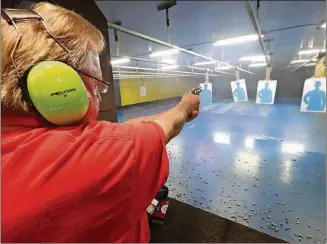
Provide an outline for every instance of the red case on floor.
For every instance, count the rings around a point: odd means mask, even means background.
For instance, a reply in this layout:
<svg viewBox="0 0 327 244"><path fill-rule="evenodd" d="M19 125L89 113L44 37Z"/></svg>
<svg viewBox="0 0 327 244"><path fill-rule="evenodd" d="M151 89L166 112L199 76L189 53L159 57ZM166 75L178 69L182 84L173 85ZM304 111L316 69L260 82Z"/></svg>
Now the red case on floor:
<svg viewBox="0 0 327 244"><path fill-rule="evenodd" d="M168 210L169 201L167 200L161 200L156 208L156 209L152 215L153 216L163 219L164 219L164 218L166 214L167 208Z"/></svg>
<svg viewBox="0 0 327 244"><path fill-rule="evenodd" d="M164 219L168 208L169 203L168 196L168 188L165 186L164 186L157 195L155 200L154 198L151 204L148 208L147 211L149 215L149 222L152 223L163 224Z"/></svg>

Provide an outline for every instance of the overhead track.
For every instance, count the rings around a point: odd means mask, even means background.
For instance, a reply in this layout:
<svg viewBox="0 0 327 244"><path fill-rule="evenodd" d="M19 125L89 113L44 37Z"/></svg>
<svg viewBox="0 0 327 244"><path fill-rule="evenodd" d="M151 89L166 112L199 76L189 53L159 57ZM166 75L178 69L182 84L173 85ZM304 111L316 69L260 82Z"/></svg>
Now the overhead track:
<svg viewBox="0 0 327 244"><path fill-rule="evenodd" d="M170 76L160 75L161 76L157 75L142 75L138 74L140 75L114 75L113 77L123 78L122 79L133 77L142 78L170 78L183 77L187 77L185 76L189 77L193 75L174 75Z"/></svg>
<svg viewBox="0 0 327 244"><path fill-rule="evenodd" d="M258 21L257 16L254 9L252 4L250 0L244 0L245 6L246 8L253 25L253 26L259 37L259 39L260 45L264 55L265 55L266 61L268 67L271 66L270 60L269 59L269 55L265 47L264 42L262 35L262 34Z"/></svg>
<svg viewBox="0 0 327 244"><path fill-rule="evenodd" d="M112 68L117 68L122 69L120 68L127 69L140 70L157 71L160 75L160 72L164 72L165 73L170 72L174 73L187 74L193 74L205 76L208 74L203 73L189 72L183 71L171 70L163 70L151 68L134 67L128 66L116 66ZM214 76L218 77L223 75L217 75L208 73L209 76Z"/></svg>
<svg viewBox="0 0 327 244"><path fill-rule="evenodd" d="M160 62L159 62L152 60L140 58L127 56L123 56L111 55L112 57L121 58L128 58L132 60L146 62L152 63L159 64L171 65L171 63L167 63L162 61ZM205 68L198 68L198 67L182 65L178 64L179 67L182 67L197 70L207 71L207 69ZM221 74L234 75L234 74L222 71L218 71L212 70L211 69L208 71L212 72L221 73Z"/></svg>
<svg viewBox="0 0 327 244"><path fill-rule="evenodd" d="M240 68L221 61L212 58L207 56L202 55L198 53L194 52L166 42L160 40L143 34L126 28L112 23L108 21L108 27L112 29L120 31L140 38L164 46L174 49L176 49L182 52L211 61L215 61L216 62L224 65L229 66L238 70L244 72L254 75L255 74L251 72Z"/></svg>
<svg viewBox="0 0 327 244"><path fill-rule="evenodd" d="M292 70L291 72L293 72L304 66L309 63L316 60L318 57L326 55L326 51L325 51L323 52L322 52L317 55L316 55L310 59L309 59L305 62L300 65Z"/></svg>
<svg viewBox="0 0 327 244"><path fill-rule="evenodd" d="M301 24L303 25L299 25L287 27L278 29L270 30L262 33L265 34L269 34L275 32L283 31L292 29L304 27L311 26L320 26L320 24Z"/></svg>
<svg viewBox="0 0 327 244"><path fill-rule="evenodd" d="M146 78L150 78L154 79L159 78L171 78L188 77L194 77L191 75L187 75L179 76L181 75L167 76L162 76L146 75L116 75L112 77L122 79L134 78L138 78L141 79Z"/></svg>
<svg viewBox="0 0 327 244"><path fill-rule="evenodd" d="M168 78L167 76L114 76L113 78L114 80L121 79L146 79L161 78ZM191 75L185 75L182 77L189 76L193 76ZM180 76L174 76L174 79L175 78ZM173 78L173 77L169 77L169 78Z"/></svg>
<svg viewBox="0 0 327 244"><path fill-rule="evenodd" d="M156 75L169 76L193 76L189 74L176 74L170 73L172 74L167 73L163 73L147 72L130 71L123 71L119 70L121 71L113 71L113 74L116 75L154 75L158 76Z"/></svg>

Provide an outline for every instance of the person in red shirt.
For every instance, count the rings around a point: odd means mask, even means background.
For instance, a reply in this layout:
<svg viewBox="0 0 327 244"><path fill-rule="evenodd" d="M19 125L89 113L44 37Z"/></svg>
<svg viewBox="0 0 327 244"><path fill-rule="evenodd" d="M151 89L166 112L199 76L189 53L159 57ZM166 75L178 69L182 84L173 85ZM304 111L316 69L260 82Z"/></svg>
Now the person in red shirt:
<svg viewBox="0 0 327 244"><path fill-rule="evenodd" d="M2 51L1 76L2 80L1 93L1 105L2 195L1 236L3 242L148 242L150 238L146 209L168 177L168 159L165 145L182 130L184 123L193 119L199 114L199 96L186 93L179 104L170 110L160 114L136 119L119 124L96 120L100 102L99 89L108 83L102 81L99 58L105 44L100 31L76 13L48 3L41 3L33 7L33 12L20 12L17 16L33 16L22 21L13 22L8 12L2 11L1 26L1 45ZM76 99L68 93L75 92L75 88L62 91L52 92L48 99L42 98L43 94L54 87L54 81L59 86L64 85L66 68L75 70L70 77L75 80L77 72L85 87L84 92L87 99L83 101L84 114L76 122L75 111L65 117L72 120L58 120L59 113L52 117L54 111L47 115L41 107L55 99L59 103L64 99ZM41 76L34 75L44 71L44 75L56 65L63 71L50 74L49 79L37 80ZM34 81L38 83L43 88L33 87ZM68 108L57 106L58 112Z"/></svg>

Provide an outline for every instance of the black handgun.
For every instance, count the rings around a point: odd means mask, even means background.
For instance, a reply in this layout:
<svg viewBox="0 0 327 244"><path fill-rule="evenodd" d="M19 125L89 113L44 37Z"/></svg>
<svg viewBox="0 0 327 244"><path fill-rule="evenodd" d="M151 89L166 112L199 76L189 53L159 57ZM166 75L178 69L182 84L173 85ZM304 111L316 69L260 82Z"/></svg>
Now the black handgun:
<svg viewBox="0 0 327 244"><path fill-rule="evenodd" d="M202 90L202 88L200 87L196 88L193 88L191 92L191 94L196 95L200 95L200 94Z"/></svg>

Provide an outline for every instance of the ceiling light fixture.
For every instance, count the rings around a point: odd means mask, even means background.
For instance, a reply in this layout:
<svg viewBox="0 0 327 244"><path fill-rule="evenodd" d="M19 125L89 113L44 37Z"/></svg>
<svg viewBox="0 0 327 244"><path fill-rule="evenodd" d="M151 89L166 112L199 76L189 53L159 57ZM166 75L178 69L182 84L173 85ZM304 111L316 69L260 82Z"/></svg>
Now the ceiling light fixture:
<svg viewBox="0 0 327 244"><path fill-rule="evenodd" d="M258 55L256 56L245 56L240 58L239 61L264 61L266 59L264 55Z"/></svg>
<svg viewBox="0 0 327 244"><path fill-rule="evenodd" d="M171 59L165 58L164 58L160 61L163 63L171 64L175 64L178 62L176 61Z"/></svg>
<svg viewBox="0 0 327 244"><path fill-rule="evenodd" d="M111 61L111 64L112 66L117 65L128 63L130 60L129 58L122 58L120 59L116 59Z"/></svg>
<svg viewBox="0 0 327 244"><path fill-rule="evenodd" d="M258 40L259 36L258 34L250 34L252 35L238 36L240 37L229 38L221 40L219 40L214 43L213 42L213 46L220 46L236 44L241 43L252 41ZM261 37L264 37L264 35L261 35Z"/></svg>
<svg viewBox="0 0 327 244"><path fill-rule="evenodd" d="M214 69L217 70L228 70L234 68L231 66L218 66Z"/></svg>
<svg viewBox="0 0 327 244"><path fill-rule="evenodd" d="M249 67L262 67L267 66L267 63L252 63L254 64L250 64Z"/></svg>
<svg viewBox="0 0 327 244"><path fill-rule="evenodd" d="M322 28L326 28L326 22L325 22L319 27Z"/></svg>
<svg viewBox="0 0 327 244"><path fill-rule="evenodd" d="M317 64L315 63L310 63L303 65L306 67L315 66Z"/></svg>
<svg viewBox="0 0 327 244"><path fill-rule="evenodd" d="M149 55L151 57L162 57L166 56L164 57L169 56L177 53L180 51L177 49L168 49L170 50L165 50L154 52Z"/></svg>
<svg viewBox="0 0 327 244"><path fill-rule="evenodd" d="M218 63L215 61L204 61L202 62L198 62L193 65L198 66L213 64Z"/></svg>
<svg viewBox="0 0 327 244"><path fill-rule="evenodd" d="M166 66L162 66L161 69L162 70L166 70L177 69L178 67L178 65L164 65Z"/></svg>

